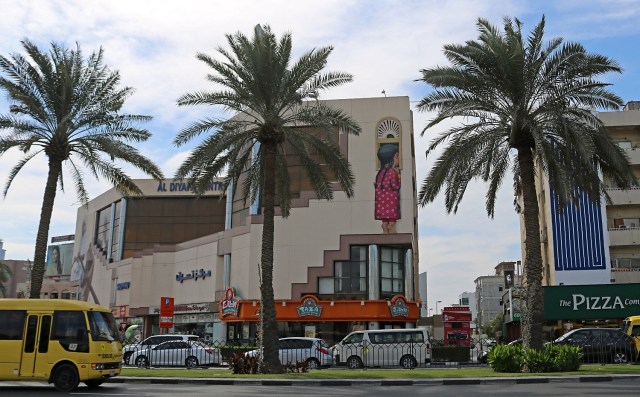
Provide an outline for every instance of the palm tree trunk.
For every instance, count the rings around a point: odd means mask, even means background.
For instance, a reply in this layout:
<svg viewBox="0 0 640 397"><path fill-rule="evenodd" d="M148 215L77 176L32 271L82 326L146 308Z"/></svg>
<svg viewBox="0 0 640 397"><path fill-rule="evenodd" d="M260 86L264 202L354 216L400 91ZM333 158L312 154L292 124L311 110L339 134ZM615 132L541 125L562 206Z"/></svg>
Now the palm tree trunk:
<svg viewBox="0 0 640 397"><path fill-rule="evenodd" d="M522 313L522 329L524 346L538 350L542 350L543 346L542 330L543 316L542 271L542 262L539 219L539 211L535 181L535 175L534 160L532 150L527 147L518 149L518 161L520 169L520 174L523 202L523 213L525 229L525 245L524 272L525 292L524 313Z"/></svg>
<svg viewBox="0 0 640 397"><path fill-rule="evenodd" d="M45 269L45 259L47 248L48 235L57 188L57 183L63 164L59 161L49 159L49 167L47 181L45 187L35 247L33 268L31 274L31 281L30 298L35 299L40 297L41 290Z"/></svg>
<svg viewBox="0 0 640 397"><path fill-rule="evenodd" d="M263 189L263 200L264 216L261 255L261 275L262 281L261 285L262 311L262 326L264 363L266 372L273 373L282 373L283 369L278 356L278 335L273 286L273 261L274 239L274 221L275 213L274 209L275 191L275 171L276 149L275 144L262 144L265 151L265 173Z"/></svg>

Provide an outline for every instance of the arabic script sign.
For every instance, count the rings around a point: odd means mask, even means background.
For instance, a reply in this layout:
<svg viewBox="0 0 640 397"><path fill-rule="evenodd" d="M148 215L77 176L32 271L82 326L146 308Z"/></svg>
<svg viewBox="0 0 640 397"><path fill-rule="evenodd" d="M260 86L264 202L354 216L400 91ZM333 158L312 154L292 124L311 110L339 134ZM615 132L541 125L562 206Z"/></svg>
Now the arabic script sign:
<svg viewBox="0 0 640 397"><path fill-rule="evenodd" d="M198 269L196 270L192 270L191 273L183 274L185 273L179 272L176 276L176 281L183 283L183 281L192 279L197 281L199 278L203 280L207 277L211 277L212 273L212 271L210 270Z"/></svg>

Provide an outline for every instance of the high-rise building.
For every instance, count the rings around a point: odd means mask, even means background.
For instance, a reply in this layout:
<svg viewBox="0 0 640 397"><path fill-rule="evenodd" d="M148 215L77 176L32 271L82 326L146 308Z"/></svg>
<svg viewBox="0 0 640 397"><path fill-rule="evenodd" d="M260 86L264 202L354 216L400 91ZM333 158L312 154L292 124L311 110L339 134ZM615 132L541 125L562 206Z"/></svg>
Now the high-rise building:
<svg viewBox="0 0 640 397"><path fill-rule="evenodd" d="M605 176L604 181L612 203L607 203L604 199L598 204L593 204L583 197L579 206L568 205L560 212L553 197L552 188L546 179L538 178L538 199L540 206L540 220L543 263L543 285L551 286L620 283L640 283L640 187L623 190ZM616 143L624 150L632 164L635 174L640 177L640 102L631 102L621 111L598 113L608 132Z"/></svg>

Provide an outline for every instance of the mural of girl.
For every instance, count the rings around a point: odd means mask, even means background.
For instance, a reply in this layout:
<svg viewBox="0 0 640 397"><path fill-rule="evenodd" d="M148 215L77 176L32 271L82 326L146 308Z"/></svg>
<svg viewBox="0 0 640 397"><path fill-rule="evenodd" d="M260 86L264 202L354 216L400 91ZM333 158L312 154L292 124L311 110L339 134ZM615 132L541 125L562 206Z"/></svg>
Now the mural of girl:
<svg viewBox="0 0 640 397"><path fill-rule="evenodd" d="M375 219L382 222L381 227L384 234L396 233L396 221L401 218L400 205L400 196L401 178L399 166L398 144L381 144L377 154L381 167L376 176L374 184L375 190Z"/></svg>

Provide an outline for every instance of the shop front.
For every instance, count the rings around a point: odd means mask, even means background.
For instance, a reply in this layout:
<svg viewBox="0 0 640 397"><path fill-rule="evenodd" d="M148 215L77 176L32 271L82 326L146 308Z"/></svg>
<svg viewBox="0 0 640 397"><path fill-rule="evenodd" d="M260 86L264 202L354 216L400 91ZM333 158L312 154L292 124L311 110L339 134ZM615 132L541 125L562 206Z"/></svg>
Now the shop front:
<svg viewBox="0 0 640 397"><path fill-rule="evenodd" d="M553 327L553 338L560 336L565 332L575 328L590 327L620 327L624 318L640 314L640 284L635 283L631 284L613 284L579 285L544 287L544 320Z"/></svg>
<svg viewBox="0 0 640 397"><path fill-rule="evenodd" d="M404 328L414 328L419 316L419 303L407 301L404 296L398 295L389 300L320 300L312 295L307 295L298 300L276 300L275 305L279 333L279 337L301 336L321 338L332 345L354 330ZM261 307L260 300L243 300L235 296L235 291L231 288L225 293L225 297L220 304L221 319L227 324L227 340L232 343L254 343L257 333Z"/></svg>

